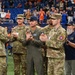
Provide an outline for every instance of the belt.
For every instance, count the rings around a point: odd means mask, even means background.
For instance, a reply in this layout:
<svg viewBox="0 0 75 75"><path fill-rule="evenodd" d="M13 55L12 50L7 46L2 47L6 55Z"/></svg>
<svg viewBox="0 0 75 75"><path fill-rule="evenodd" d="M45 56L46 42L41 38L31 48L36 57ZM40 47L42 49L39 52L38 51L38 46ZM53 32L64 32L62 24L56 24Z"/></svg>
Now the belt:
<svg viewBox="0 0 75 75"><path fill-rule="evenodd" d="M48 47L46 47L54 50L60 50L60 48Z"/></svg>

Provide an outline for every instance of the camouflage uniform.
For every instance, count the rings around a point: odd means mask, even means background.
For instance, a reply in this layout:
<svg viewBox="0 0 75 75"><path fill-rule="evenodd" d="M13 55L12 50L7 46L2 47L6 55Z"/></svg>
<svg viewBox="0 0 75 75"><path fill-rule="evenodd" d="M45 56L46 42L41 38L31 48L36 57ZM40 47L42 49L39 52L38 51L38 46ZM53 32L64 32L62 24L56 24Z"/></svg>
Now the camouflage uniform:
<svg viewBox="0 0 75 75"><path fill-rule="evenodd" d="M47 49L46 45L44 43L42 51L43 55L44 63L44 74L47 75L47 69L48 57L46 57ZM52 26L50 25L49 25L45 26L45 27L41 29L44 34L48 35L48 34L52 28Z"/></svg>
<svg viewBox="0 0 75 75"><path fill-rule="evenodd" d="M64 71L64 59L65 61L64 57L65 57L64 51L63 44L65 40L66 33L64 29L60 26L58 29L53 28L49 33L49 38L50 38L47 42L46 40L47 50L48 64L48 70L47 71L48 75L63 75Z"/></svg>
<svg viewBox="0 0 75 75"><path fill-rule="evenodd" d="M48 57L48 61L47 70L47 75L64 75L64 66L65 56L64 51L63 44L65 41L66 36L66 32L65 29L62 28L61 25L57 28L51 27L53 28L49 27L48 29L46 28L44 28L44 30L48 37L48 40L46 41L47 51L46 57ZM57 19L61 17L58 15L53 15L53 19L57 18Z"/></svg>
<svg viewBox="0 0 75 75"><path fill-rule="evenodd" d="M21 67L22 75L26 75L26 46L25 48L21 42L24 38L25 39L26 26L25 25L19 26L19 25L15 27L12 29L11 38L11 40L13 44L12 52L13 52L14 66L14 75L20 75L20 67ZM18 33L18 37L16 38L13 37L13 33L16 32ZM21 65L22 65L23 66L21 66Z"/></svg>
<svg viewBox="0 0 75 75"><path fill-rule="evenodd" d="M5 43L8 39L7 38L7 30L4 28L0 26L0 75L7 75L7 69L6 56L5 47Z"/></svg>
<svg viewBox="0 0 75 75"><path fill-rule="evenodd" d="M48 25L41 29L42 31L43 32L47 35L48 35L50 31L53 27L52 25Z"/></svg>

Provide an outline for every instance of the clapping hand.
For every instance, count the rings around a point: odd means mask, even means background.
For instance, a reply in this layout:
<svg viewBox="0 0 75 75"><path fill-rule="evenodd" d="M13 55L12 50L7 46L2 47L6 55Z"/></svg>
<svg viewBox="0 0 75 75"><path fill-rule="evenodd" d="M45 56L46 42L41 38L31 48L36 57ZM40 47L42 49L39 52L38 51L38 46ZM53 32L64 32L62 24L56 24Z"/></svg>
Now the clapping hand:
<svg viewBox="0 0 75 75"><path fill-rule="evenodd" d="M48 39L47 35L43 33L42 33L39 38L40 38L41 41L46 42Z"/></svg>
<svg viewBox="0 0 75 75"><path fill-rule="evenodd" d="M12 33L13 37L17 38L18 37L18 33L16 32L14 32Z"/></svg>
<svg viewBox="0 0 75 75"><path fill-rule="evenodd" d="M26 40L31 40L33 36L32 35L30 31L27 31L26 34Z"/></svg>

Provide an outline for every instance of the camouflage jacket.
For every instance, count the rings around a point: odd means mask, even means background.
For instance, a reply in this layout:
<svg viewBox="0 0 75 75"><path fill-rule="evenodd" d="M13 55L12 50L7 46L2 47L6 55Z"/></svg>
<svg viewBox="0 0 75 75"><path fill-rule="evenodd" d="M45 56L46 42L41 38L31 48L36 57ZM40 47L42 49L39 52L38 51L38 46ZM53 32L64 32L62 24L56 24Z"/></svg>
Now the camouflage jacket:
<svg viewBox="0 0 75 75"><path fill-rule="evenodd" d="M52 28L52 26L50 25L48 25L42 28L41 29L42 32L48 36L49 33ZM46 56L47 52L47 45L46 47L45 42L42 49L43 55L44 56Z"/></svg>
<svg viewBox="0 0 75 75"><path fill-rule="evenodd" d="M22 54L24 54L26 50L26 46L25 48L21 42L21 41L25 39L26 26L24 25L22 26L17 26L12 29L11 37L10 41L11 39L13 46L13 53ZM12 33L14 32L17 32L18 34L18 35L17 39L13 37Z"/></svg>
<svg viewBox="0 0 75 75"><path fill-rule="evenodd" d="M42 31L43 32L47 35L48 35L50 31L53 27L49 25L48 25L41 29Z"/></svg>
<svg viewBox="0 0 75 75"><path fill-rule="evenodd" d="M4 28L0 26L0 56L6 56L5 45L5 44L8 40L7 35L7 29Z"/></svg>
<svg viewBox="0 0 75 75"><path fill-rule="evenodd" d="M58 29L53 28L49 29L49 32L48 30L46 31L47 35L48 35L48 40L46 41L47 49L47 57L56 58L63 58L65 56L64 51L63 43L65 42L66 36L66 30L64 29L60 26L61 27L56 28ZM47 32L48 32L49 33L47 33Z"/></svg>

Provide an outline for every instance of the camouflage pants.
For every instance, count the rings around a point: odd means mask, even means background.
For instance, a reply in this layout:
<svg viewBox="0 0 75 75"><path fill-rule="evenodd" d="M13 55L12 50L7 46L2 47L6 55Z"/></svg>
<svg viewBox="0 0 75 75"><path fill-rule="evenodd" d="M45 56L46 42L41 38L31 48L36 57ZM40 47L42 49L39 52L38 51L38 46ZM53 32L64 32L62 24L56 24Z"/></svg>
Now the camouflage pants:
<svg viewBox="0 0 75 75"><path fill-rule="evenodd" d="M43 61L43 66L44 70L43 68L44 72L44 75L47 75L47 67L48 57L46 57L46 47L45 45L42 49Z"/></svg>
<svg viewBox="0 0 75 75"><path fill-rule="evenodd" d="M22 72L22 75L26 75L26 55L22 54L24 55L20 54L13 54L14 66L14 75L20 75ZM20 74L20 72L21 72L21 73Z"/></svg>
<svg viewBox="0 0 75 75"><path fill-rule="evenodd" d="M47 57L43 57L43 61L44 71L44 75L47 75L47 60L48 62Z"/></svg>
<svg viewBox="0 0 75 75"><path fill-rule="evenodd" d="M58 58L60 59L56 58L48 58L48 66L46 67L48 67L47 71L47 75L64 75L64 61L65 59Z"/></svg>
<svg viewBox="0 0 75 75"><path fill-rule="evenodd" d="M0 75L7 75L7 68L6 57L0 57Z"/></svg>

